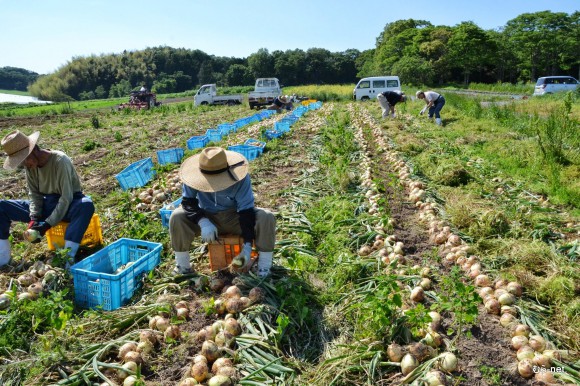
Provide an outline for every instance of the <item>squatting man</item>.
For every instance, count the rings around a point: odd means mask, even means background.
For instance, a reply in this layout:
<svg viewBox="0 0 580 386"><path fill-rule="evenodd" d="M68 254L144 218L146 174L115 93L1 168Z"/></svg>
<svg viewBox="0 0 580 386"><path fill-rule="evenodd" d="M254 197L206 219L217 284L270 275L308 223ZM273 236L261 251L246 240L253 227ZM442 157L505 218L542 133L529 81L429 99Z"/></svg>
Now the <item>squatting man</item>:
<svg viewBox="0 0 580 386"><path fill-rule="evenodd" d="M191 156L182 163L179 174L183 185L183 194L181 206L174 210L169 221L169 229L171 244L175 254L175 274L186 274L192 272L189 252L192 242L196 236L201 236L201 240L208 243L217 240L218 235L240 235L244 241L240 254L235 259L242 258L245 263L239 270L244 271L250 270L252 262L251 257L253 243L258 251L257 273L261 278L269 275L272 262L275 239L275 216L270 211L254 207L254 195L250 178L248 161L242 154L217 147L206 147L201 153Z"/></svg>
<svg viewBox="0 0 580 386"><path fill-rule="evenodd" d="M10 228L13 221L28 223L28 229L38 232L39 236L44 236L49 229L62 221L69 223L64 235L64 248L68 250L68 256L72 259L76 255L80 243L93 215L95 208L91 199L82 193L80 179L71 160L65 153L55 150L44 149L38 146L37 142L41 133L37 131L28 136L19 131L13 131L4 137L1 142L2 147L7 156L3 166L7 170L24 169L28 192L29 200L0 200L0 267L8 264L11 259L11 248L9 240ZM32 242L40 242L40 237Z"/></svg>

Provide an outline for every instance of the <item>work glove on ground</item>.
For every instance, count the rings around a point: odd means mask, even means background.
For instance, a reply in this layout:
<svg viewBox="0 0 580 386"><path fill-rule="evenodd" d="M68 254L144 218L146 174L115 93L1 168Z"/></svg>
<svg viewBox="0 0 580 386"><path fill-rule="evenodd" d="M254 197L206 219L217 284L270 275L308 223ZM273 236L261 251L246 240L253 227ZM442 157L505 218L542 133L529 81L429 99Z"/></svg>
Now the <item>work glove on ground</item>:
<svg viewBox="0 0 580 386"><path fill-rule="evenodd" d="M216 227L208 218L202 218L197 222L201 229L201 237L202 241L208 243L217 240L218 232Z"/></svg>

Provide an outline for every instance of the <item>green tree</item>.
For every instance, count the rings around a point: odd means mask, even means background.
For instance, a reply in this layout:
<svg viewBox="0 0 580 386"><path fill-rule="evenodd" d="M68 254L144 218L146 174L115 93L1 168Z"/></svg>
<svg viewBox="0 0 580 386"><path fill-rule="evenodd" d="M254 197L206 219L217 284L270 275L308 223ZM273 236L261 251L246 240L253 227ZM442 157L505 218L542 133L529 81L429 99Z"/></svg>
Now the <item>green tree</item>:
<svg viewBox="0 0 580 386"><path fill-rule="evenodd" d="M425 59L415 56L403 56L400 60L393 65L392 70L393 73L399 76L402 83L415 85L430 84L434 81L434 72L432 67Z"/></svg>
<svg viewBox="0 0 580 386"><path fill-rule="evenodd" d="M252 83L252 77L247 66L240 64L232 64L228 69L225 74L225 81L227 86L236 86L247 85Z"/></svg>
<svg viewBox="0 0 580 386"><path fill-rule="evenodd" d="M268 50L264 48L260 48L257 52L249 56L247 60L250 71L253 75L254 78L266 77L270 77L274 76L274 63L273 58L270 54Z"/></svg>
<svg viewBox="0 0 580 386"><path fill-rule="evenodd" d="M202 63L202 64L197 75L198 80L201 86L201 84L215 83L213 75L213 70L211 61L206 61Z"/></svg>
<svg viewBox="0 0 580 386"><path fill-rule="evenodd" d="M490 54L496 52L497 47L493 43L486 33L472 22L463 22L453 29L453 34L448 42L450 57L454 64L463 75L463 83L468 86L471 74L481 71L483 67L487 65L490 59Z"/></svg>
<svg viewBox="0 0 580 386"><path fill-rule="evenodd" d="M578 49L577 39L566 37L574 35L573 18L565 13L553 13L548 10L534 13L525 13L507 22L504 32L509 39L510 47L516 55L523 70L521 76L533 82L540 75L552 75L558 73L562 66L567 64L561 61L563 52L573 52ZM574 52L572 61L578 64L578 51Z"/></svg>

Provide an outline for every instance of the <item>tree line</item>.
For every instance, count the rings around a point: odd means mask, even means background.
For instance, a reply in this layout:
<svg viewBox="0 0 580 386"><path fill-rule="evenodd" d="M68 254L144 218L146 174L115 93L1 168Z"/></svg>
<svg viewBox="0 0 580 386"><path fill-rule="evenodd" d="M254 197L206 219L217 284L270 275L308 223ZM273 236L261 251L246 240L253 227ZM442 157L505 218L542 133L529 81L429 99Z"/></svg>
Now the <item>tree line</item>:
<svg viewBox="0 0 580 386"><path fill-rule="evenodd" d="M397 74L405 84L426 85L510 82L530 82L543 75L580 75L580 11L571 14L544 11L523 14L507 22L505 26L492 30L483 30L470 20L454 26L436 26L425 20L406 19L388 23L376 40L375 48L364 51L350 49L343 52L334 52L321 48L300 49L270 52L263 48L246 58L220 57L207 54L203 51L163 46L137 51L86 57L76 57L53 73L39 77L28 87L31 94L42 99L57 101L61 100L121 97L143 85L157 93L168 93L188 91L207 83L215 83L219 86L251 86L258 77L277 77L285 86L311 84L353 84L358 78L366 76Z"/></svg>
<svg viewBox="0 0 580 386"><path fill-rule="evenodd" d="M8 67L0 67L0 89L8 90L27 91L27 88L30 84L35 82L39 75L34 72L19 68L6 66Z"/></svg>

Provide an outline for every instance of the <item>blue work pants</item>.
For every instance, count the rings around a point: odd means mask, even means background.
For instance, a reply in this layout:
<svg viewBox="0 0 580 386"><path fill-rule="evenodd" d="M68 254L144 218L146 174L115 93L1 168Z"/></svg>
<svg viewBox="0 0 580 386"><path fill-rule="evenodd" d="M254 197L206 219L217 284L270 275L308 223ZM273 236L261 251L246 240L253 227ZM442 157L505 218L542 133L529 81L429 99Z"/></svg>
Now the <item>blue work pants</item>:
<svg viewBox="0 0 580 386"><path fill-rule="evenodd" d="M69 223L64 236L64 240L80 243L94 213L95 208L91 199L79 192L73 195L73 199L65 216L62 221ZM31 221L29 209L30 201L26 200L0 200L0 239L8 239L10 231L10 226L12 221L23 222L27 223ZM42 217L37 221L44 221L52 212L55 208L60 198L59 194L49 194L44 197Z"/></svg>

